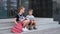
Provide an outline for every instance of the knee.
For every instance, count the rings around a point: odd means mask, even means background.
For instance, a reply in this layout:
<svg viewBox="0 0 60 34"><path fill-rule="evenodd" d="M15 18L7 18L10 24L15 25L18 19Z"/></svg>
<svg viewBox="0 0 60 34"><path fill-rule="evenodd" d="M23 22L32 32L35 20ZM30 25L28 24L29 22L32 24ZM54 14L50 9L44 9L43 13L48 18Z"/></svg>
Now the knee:
<svg viewBox="0 0 60 34"><path fill-rule="evenodd" d="M34 21L32 20L29 21L32 23L34 23Z"/></svg>
<svg viewBox="0 0 60 34"><path fill-rule="evenodd" d="M29 20L25 20L26 24L27 23L31 22Z"/></svg>
<svg viewBox="0 0 60 34"><path fill-rule="evenodd" d="M29 20L26 20L22 23L29 23Z"/></svg>
<svg viewBox="0 0 60 34"><path fill-rule="evenodd" d="M34 20L30 22L32 22L32 24L36 24Z"/></svg>

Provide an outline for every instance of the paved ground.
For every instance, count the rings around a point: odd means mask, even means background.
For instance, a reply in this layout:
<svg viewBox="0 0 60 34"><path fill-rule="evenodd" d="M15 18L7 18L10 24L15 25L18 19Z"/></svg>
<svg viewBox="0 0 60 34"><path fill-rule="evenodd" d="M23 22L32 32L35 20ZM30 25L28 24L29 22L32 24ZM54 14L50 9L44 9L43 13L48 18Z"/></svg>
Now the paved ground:
<svg viewBox="0 0 60 34"><path fill-rule="evenodd" d="M29 33L29 34L33 33L31 34L60 34L60 27L58 28L49 29L45 30L41 30L36 32L37 31L33 32ZM27 33L26 32L26 34L27 34Z"/></svg>

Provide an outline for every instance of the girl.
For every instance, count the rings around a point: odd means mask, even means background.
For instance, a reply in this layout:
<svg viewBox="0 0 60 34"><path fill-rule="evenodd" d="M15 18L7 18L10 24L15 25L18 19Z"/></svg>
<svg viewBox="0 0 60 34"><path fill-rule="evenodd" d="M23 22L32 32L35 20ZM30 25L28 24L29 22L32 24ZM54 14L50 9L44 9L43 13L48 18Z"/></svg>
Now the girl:
<svg viewBox="0 0 60 34"><path fill-rule="evenodd" d="M23 15L25 8L22 6L21 6L18 11L20 12L15 16L14 21L16 25L18 22L19 21L21 21L23 25L23 31L27 30L26 27L27 23L28 25L29 20L25 20L25 19Z"/></svg>

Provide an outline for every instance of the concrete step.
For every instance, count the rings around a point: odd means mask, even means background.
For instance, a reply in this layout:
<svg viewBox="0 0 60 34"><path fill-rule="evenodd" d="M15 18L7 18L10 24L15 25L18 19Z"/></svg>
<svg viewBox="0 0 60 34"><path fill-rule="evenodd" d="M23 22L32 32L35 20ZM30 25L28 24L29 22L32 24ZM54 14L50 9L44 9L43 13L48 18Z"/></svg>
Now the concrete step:
<svg viewBox="0 0 60 34"><path fill-rule="evenodd" d="M60 34L60 27L56 27L58 28L53 28L42 30L33 30L28 32L18 33L14 33L17 34ZM15 34L13 33L0 33L1 34Z"/></svg>
<svg viewBox="0 0 60 34"><path fill-rule="evenodd" d="M46 22L42 23L44 22L36 22L36 26L42 25L53 24L58 24L58 21L54 21L52 22L48 22L50 23ZM3 23L5 24L0 24L0 28L6 27L13 26L16 24L14 23Z"/></svg>
<svg viewBox="0 0 60 34"><path fill-rule="evenodd" d="M13 19L0 19L0 23L6 23L13 22Z"/></svg>
<svg viewBox="0 0 60 34"><path fill-rule="evenodd" d="M58 21L53 21L53 18L36 18L36 22L37 26L36 24L37 30L27 31L29 32L23 32L23 34L29 34L27 33L32 32L37 31L38 33L38 31L47 29L60 27L60 25L58 25ZM2 34L7 33L13 34L10 32L12 31L10 31L14 24L13 21L13 19L0 19L0 33L4 33Z"/></svg>
<svg viewBox="0 0 60 34"><path fill-rule="evenodd" d="M48 24L53 23L56 21L53 21L53 18L36 18L36 23L39 24L47 24L50 23ZM0 24L8 24L6 23L10 24L14 23L13 20L14 19L0 19Z"/></svg>
<svg viewBox="0 0 60 34"><path fill-rule="evenodd" d="M58 21L55 22L55 20L54 22L52 18L36 18L36 25L42 25L53 24L58 24ZM1 28L6 27L13 26L14 24L13 19L1 19L0 24L0 26Z"/></svg>
<svg viewBox="0 0 60 34"><path fill-rule="evenodd" d="M46 24L47 23L52 23L57 22L59 21L44 21L46 22L42 21L37 21L36 19L36 23L44 24L42 23ZM7 23L3 22L5 23L0 23L1 24L13 24L15 22L5 22Z"/></svg>
<svg viewBox="0 0 60 34"><path fill-rule="evenodd" d="M14 26L5 26L7 27L2 27L1 26L0 31L3 30L1 31L5 30L10 29Z"/></svg>
<svg viewBox="0 0 60 34"><path fill-rule="evenodd" d="M49 25L45 25L37 26L37 30L33 30L25 32L21 32L24 34L27 34L33 32L37 31L36 32L43 30L54 28L56 28L60 27L60 25L55 24L51 24ZM7 29L5 30L0 30L0 33L11 33L11 29Z"/></svg>
<svg viewBox="0 0 60 34"><path fill-rule="evenodd" d="M59 30L60 32L60 27L56 27L58 28L53 28L42 30L36 30L28 32L21 33L24 34L60 34Z"/></svg>
<svg viewBox="0 0 60 34"><path fill-rule="evenodd" d="M52 21L54 22L36 22L37 25L42 25L53 24L58 24L60 22L56 21Z"/></svg>
<svg viewBox="0 0 60 34"><path fill-rule="evenodd" d="M1 24L0 26L0 30L7 29L12 27L16 24L12 23L9 23L11 24L7 23L5 24ZM54 21L54 24L53 22L51 23L41 23L40 22L38 23L37 21L36 26L46 25L57 24L58 24L58 21Z"/></svg>
<svg viewBox="0 0 60 34"><path fill-rule="evenodd" d="M1 26L0 31L3 30L11 29L13 26L5 26L7 27L2 27ZM57 24L46 24L49 25L59 25ZM37 27L40 26L47 26L45 25L37 25Z"/></svg>
<svg viewBox="0 0 60 34"><path fill-rule="evenodd" d="M40 21L41 23L41 21L46 22L44 21L50 22L48 21L53 21L53 18L35 18L36 21ZM0 19L0 23L6 23L11 22L12 23L13 22L13 18L11 19Z"/></svg>
<svg viewBox="0 0 60 34"><path fill-rule="evenodd" d="M45 24L56 23L57 25L58 21L44 21L46 22L42 21L36 21L37 24ZM10 24L14 24L14 22L10 22L6 23L0 23L1 25L5 24L3 25L7 24L6 25Z"/></svg>
<svg viewBox="0 0 60 34"><path fill-rule="evenodd" d="M13 23L7 23L5 24L0 24L0 27L4 27L16 25Z"/></svg>
<svg viewBox="0 0 60 34"><path fill-rule="evenodd" d="M42 21L53 21L53 18L35 18L35 20Z"/></svg>
<svg viewBox="0 0 60 34"><path fill-rule="evenodd" d="M12 33L11 30L12 29L7 29L3 30L0 30L0 33Z"/></svg>

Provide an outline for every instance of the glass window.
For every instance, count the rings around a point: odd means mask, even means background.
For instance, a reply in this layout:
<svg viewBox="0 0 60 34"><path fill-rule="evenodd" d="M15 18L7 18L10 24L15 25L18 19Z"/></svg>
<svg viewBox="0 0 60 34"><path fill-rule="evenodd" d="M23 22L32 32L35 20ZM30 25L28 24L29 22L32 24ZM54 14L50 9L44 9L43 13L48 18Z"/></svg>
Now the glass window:
<svg viewBox="0 0 60 34"><path fill-rule="evenodd" d="M7 10L7 7L5 7L5 10Z"/></svg>
<svg viewBox="0 0 60 34"><path fill-rule="evenodd" d="M12 8L17 9L17 0L11 0L10 3L11 8L9 9L14 9Z"/></svg>
<svg viewBox="0 0 60 34"><path fill-rule="evenodd" d="M18 0L11 0L11 2L16 2Z"/></svg>
<svg viewBox="0 0 60 34"><path fill-rule="evenodd" d="M3 0L5 2L8 0Z"/></svg>
<svg viewBox="0 0 60 34"><path fill-rule="evenodd" d="M12 4L10 5L16 7L18 5Z"/></svg>
<svg viewBox="0 0 60 34"><path fill-rule="evenodd" d="M0 10L2 10L2 0L0 0Z"/></svg>
<svg viewBox="0 0 60 34"><path fill-rule="evenodd" d="M3 6L4 10L7 10L7 0L3 0Z"/></svg>

